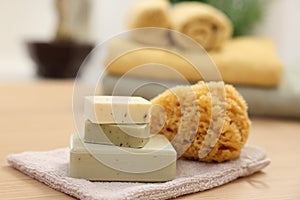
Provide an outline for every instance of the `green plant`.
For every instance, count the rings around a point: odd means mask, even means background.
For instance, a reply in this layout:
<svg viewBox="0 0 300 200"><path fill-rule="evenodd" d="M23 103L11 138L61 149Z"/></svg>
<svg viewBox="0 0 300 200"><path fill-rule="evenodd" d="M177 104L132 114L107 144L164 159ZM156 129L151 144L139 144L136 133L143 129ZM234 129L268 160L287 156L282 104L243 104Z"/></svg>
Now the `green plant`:
<svg viewBox="0 0 300 200"><path fill-rule="evenodd" d="M230 19L231 20L233 25L234 31L233 35L236 36L247 34L252 29L255 24L261 20L264 16L264 12L266 7L270 1L271 0L170 0L171 3L176 3L184 1L194 1L203 2L211 5L219 9L225 13Z"/></svg>

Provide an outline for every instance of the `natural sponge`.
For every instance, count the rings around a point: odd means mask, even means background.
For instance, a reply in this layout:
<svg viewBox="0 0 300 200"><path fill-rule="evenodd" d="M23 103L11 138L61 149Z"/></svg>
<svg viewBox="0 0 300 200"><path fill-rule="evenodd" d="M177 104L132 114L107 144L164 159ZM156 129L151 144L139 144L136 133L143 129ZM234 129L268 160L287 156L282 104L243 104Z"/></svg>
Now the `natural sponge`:
<svg viewBox="0 0 300 200"><path fill-rule="evenodd" d="M241 150L247 139L251 125L247 112L247 107L246 103L240 94L230 85L224 85L223 82L200 82L192 86L178 86L168 90L158 96L152 100L153 107L151 115L151 132L163 134L171 141L179 156L189 159L210 162L221 162L237 158L240 154Z"/></svg>

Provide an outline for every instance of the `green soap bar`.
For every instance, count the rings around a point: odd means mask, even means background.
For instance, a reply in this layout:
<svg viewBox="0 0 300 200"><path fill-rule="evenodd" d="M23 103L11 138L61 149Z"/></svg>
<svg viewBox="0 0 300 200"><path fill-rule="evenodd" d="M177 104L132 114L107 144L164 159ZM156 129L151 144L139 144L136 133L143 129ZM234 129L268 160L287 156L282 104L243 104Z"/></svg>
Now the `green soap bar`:
<svg viewBox="0 0 300 200"><path fill-rule="evenodd" d="M120 125L114 124L96 124L86 119L85 126L84 137L84 141L87 142L103 144L113 144L119 146L136 148L140 148L144 146L148 142L150 134L150 124L139 124L141 125L133 124L118 124Z"/></svg>
<svg viewBox="0 0 300 200"><path fill-rule="evenodd" d="M94 181L127 181L150 182L160 182L172 180L176 178L176 157L177 155L175 150L165 136L161 135L157 135L151 136L149 142L142 148L134 148L120 147L111 145L107 145L88 143L83 142L77 135L73 135L71 140L70 163L70 176L74 178L81 178Z"/></svg>

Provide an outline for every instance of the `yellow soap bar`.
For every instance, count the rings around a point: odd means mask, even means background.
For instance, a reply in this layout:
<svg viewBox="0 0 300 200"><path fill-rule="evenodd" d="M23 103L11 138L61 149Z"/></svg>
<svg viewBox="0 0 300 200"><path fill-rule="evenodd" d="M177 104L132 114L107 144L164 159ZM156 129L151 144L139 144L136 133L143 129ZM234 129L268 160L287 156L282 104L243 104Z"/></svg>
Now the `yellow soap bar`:
<svg viewBox="0 0 300 200"><path fill-rule="evenodd" d="M123 96L89 96L85 98L84 112L85 118L89 120L94 123L101 124L139 124L150 123L150 114L151 102L141 97Z"/></svg>

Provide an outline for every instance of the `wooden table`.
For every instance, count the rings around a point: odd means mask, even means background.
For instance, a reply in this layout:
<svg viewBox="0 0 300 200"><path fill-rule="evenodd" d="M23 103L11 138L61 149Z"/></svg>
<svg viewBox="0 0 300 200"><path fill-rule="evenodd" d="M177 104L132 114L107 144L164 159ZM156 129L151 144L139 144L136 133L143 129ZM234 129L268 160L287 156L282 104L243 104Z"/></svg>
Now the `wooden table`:
<svg viewBox="0 0 300 200"><path fill-rule="evenodd" d="M38 81L33 83L0 85L1 99L0 109L1 113L0 118L0 199L72 199L72 197L56 191L8 166L6 162L6 157L8 154L31 150L48 150L68 146L70 136L74 130L72 111L72 93L73 81ZM252 128L251 135L248 142L265 148L272 161L271 165L261 172L246 178L241 178L229 184L207 191L182 197L178 199L190 198L191 199L257 199L276 199L280 200L287 199L300 199L300 121L294 120L272 119L254 118Z"/></svg>

